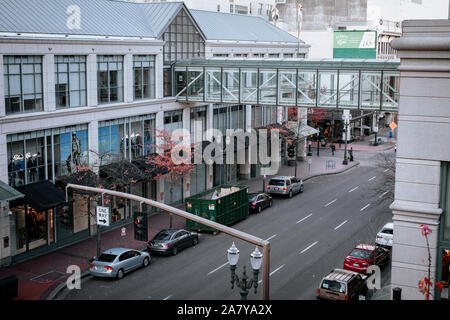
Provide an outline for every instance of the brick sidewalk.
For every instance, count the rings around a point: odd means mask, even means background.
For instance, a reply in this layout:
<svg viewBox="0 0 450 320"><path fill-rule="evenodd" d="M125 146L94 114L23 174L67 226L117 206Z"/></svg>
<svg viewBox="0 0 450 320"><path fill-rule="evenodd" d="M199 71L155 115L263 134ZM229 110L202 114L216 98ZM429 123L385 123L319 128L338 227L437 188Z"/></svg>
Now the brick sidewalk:
<svg viewBox="0 0 450 320"><path fill-rule="evenodd" d="M45 299L62 283L67 279L66 269L70 265L79 265L82 271L88 271L89 259L96 254L96 235L80 242L22 263L0 270L0 278L13 274L17 276L19 283L19 290L17 300L40 300ZM344 166L340 157L321 156L317 157L313 151L311 165L306 161L298 162L297 175L305 180L315 176L338 173L360 164L356 161L352 162ZM121 227L101 234L101 251L114 247L141 248L145 243L134 240L133 223L126 226L126 237L122 238L121 233ZM159 213L149 217L149 238L153 237L159 230L169 227L169 214ZM240 180L239 184L249 186L249 192L261 192L263 177L247 180ZM184 218L173 215L173 228L184 228L186 223ZM277 175L294 175L295 168L291 166L283 166ZM335 168L327 167L327 160L334 160ZM369 150L378 150L376 146ZM177 206L184 210L184 205ZM271 178L267 177L266 183Z"/></svg>

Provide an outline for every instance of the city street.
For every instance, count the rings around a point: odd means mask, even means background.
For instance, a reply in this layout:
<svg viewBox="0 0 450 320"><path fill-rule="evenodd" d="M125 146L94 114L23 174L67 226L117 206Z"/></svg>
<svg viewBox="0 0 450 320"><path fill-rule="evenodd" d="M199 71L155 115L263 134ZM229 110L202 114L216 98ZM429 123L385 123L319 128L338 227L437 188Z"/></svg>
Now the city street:
<svg viewBox="0 0 450 320"><path fill-rule="evenodd" d="M376 166L381 158L381 153L355 152L355 156L362 164L342 174L314 178L305 182L305 192L290 199L275 198L273 206L258 214L253 214L232 227L271 241L271 257L270 298L290 300L303 299L315 299L318 284L322 277L333 268L342 268L345 257L356 244L363 243L374 243L376 234L386 222L391 221L392 213L389 209L391 201L379 199L383 192L384 170ZM152 262L148 268L136 270L120 280L103 279L87 277L82 280L82 290L64 291L56 298L73 300L80 299L153 299L157 300L172 299L204 299L208 300L239 299L239 289L232 290L230 286L230 272L227 262L226 251L234 241L240 252L240 257L237 267L237 275L241 277L243 264L247 266L247 275L251 277L249 256L255 247L222 233L215 236L202 232L199 245L182 250L177 256L152 256ZM382 270L382 286L390 283L390 265ZM248 299L261 299L260 286L256 296L252 289Z"/></svg>

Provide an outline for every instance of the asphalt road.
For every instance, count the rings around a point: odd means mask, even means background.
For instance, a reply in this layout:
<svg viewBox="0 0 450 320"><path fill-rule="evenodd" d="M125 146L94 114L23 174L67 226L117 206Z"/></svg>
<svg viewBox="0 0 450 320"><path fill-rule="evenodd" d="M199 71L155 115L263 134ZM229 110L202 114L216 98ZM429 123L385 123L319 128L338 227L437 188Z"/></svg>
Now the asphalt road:
<svg viewBox="0 0 450 320"><path fill-rule="evenodd" d="M383 186L384 170L374 165L374 160L379 154L365 154L361 165L341 174L314 178L305 182L305 192L290 199L275 198L273 207L265 210L260 214L253 214L232 227L270 241L271 245L271 257L270 298L283 300L314 299L320 279L334 267L342 268L345 257L357 243L374 243L376 233L384 224L392 219L392 212L388 209L391 201L378 198L384 191ZM84 299L105 299L164 300L168 299L181 300L220 300L239 299L239 289L232 290L230 286L230 271L227 264L226 251L234 242L241 252L236 275L242 276L242 267L244 263L250 272L249 254L253 251L254 246L225 234L214 235L201 233L199 245L180 251L177 256L154 256L149 267L137 270L127 275L120 281L116 280L87 277L82 280L82 289L63 293L60 297L73 300ZM382 270L382 285L390 283L390 265ZM248 295L248 299L261 299L261 290L256 294L252 291ZM251 277L251 272L246 273Z"/></svg>

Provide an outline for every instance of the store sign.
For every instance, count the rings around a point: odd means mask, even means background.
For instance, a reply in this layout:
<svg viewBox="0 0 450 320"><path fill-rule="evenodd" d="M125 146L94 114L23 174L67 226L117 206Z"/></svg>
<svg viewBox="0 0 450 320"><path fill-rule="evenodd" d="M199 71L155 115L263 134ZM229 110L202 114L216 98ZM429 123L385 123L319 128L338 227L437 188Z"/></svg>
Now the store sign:
<svg viewBox="0 0 450 320"><path fill-rule="evenodd" d="M213 204L208 204L209 211L210 210L215 210L215 205Z"/></svg>
<svg viewBox="0 0 450 320"><path fill-rule="evenodd" d="M97 206L97 225L101 226L105 226L109 227L110 225L110 218L109 209L110 208L106 207Z"/></svg>

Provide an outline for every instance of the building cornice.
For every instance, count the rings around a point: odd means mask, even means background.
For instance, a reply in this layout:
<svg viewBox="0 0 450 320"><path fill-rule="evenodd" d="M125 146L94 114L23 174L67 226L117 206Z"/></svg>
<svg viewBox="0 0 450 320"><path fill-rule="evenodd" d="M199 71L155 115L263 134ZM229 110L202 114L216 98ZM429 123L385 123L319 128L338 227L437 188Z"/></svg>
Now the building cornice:
<svg viewBox="0 0 450 320"><path fill-rule="evenodd" d="M162 46L165 42L161 40L147 40L129 39L125 40L105 39L66 39L44 38L32 38L28 37L18 38L14 38L0 37L0 44L43 44L66 45L122 45L145 46Z"/></svg>

